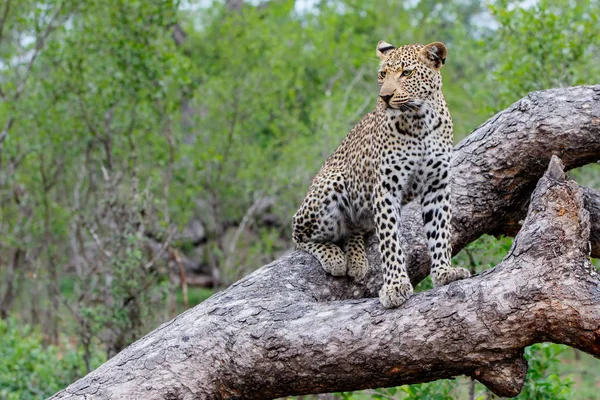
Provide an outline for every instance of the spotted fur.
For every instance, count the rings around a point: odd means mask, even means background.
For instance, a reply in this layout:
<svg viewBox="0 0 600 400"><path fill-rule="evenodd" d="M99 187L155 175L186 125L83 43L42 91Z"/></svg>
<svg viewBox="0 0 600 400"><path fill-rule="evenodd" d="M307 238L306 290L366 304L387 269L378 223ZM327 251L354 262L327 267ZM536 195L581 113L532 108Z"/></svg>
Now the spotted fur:
<svg viewBox="0 0 600 400"><path fill-rule="evenodd" d="M442 43L433 43L426 46L415 44L397 48L382 41L377 45L377 53L381 60L378 76L379 97L375 110L367 115L355 126L325 163L315 178L302 205L293 218L293 237L299 248L307 251L316 257L327 272L336 276L348 275L357 280L364 278L368 268L364 240L366 234L376 230L379 241L385 280L378 296L385 307L396 307L406 301L413 291L406 269L403 251L400 245L399 229L401 205L418 196L421 200L423 221L432 262L431 267L432 280L436 286L469 277L469 272L462 268L451 268L451 221L449 182L453 127L451 118L442 91L442 80L440 70L445 61L447 50Z"/></svg>

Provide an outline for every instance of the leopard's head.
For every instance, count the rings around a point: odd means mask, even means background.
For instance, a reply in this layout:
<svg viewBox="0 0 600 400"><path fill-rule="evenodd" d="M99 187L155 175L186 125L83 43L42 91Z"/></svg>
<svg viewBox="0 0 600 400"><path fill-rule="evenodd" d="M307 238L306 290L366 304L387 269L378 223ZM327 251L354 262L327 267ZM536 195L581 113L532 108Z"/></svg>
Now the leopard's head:
<svg viewBox="0 0 600 400"><path fill-rule="evenodd" d="M425 46L418 44L407 45L398 48L381 40L377 46L377 54L381 60L380 68L378 73L379 95L388 108L397 109L405 111L416 109L435 94L441 91L442 81L440 70L446 60L447 50L443 43L435 42Z"/></svg>

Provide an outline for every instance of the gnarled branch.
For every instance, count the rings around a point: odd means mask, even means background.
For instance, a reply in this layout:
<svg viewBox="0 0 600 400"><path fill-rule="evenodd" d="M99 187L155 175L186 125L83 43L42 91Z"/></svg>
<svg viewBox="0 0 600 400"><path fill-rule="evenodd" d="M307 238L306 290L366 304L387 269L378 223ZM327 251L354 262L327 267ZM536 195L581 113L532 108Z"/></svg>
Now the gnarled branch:
<svg viewBox="0 0 600 400"><path fill-rule="evenodd" d="M487 122L456 148L453 161L454 245L456 251L483 233L512 233L521 228L509 253L500 265L473 278L413 296L400 309L385 310L374 297L381 281L374 241L369 242L369 260L374 269L362 283L326 275L313 257L298 251L264 267L147 335L96 370L52 398L271 398L285 395L359 389L429 381L464 374L474 377L501 396L514 396L520 391L526 371L523 347L541 341L564 343L600 357L600 281L589 261L589 240L597 238L597 214L589 215L600 201L596 192L566 181L558 158L553 159L544 177L540 180L552 154L562 154L567 168L574 168L600 157L600 86L550 90L533 93ZM403 240L410 264L411 279L416 283L426 275L428 260L417 206L412 204L403 209Z"/></svg>

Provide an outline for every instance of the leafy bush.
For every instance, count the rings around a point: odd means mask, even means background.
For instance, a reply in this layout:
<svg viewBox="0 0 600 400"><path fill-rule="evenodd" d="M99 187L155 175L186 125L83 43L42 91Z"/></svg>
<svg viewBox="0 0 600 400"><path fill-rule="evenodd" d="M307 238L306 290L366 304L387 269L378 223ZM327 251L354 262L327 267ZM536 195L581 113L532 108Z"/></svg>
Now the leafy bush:
<svg viewBox="0 0 600 400"><path fill-rule="evenodd" d="M557 364L561 362L559 356L564 353L567 347L551 343L535 344L525 349L525 354L529 364L529 368L524 388L518 398L521 399L548 399L559 400L571 398L571 387L573 383L569 377L563 378L553 372Z"/></svg>
<svg viewBox="0 0 600 400"><path fill-rule="evenodd" d="M20 325L14 320L10 319L6 321L0 319L0 399L13 400L44 399L63 388L78 378L84 375L85 368L80 354L69 345L65 343L63 347L43 346L43 337L39 332L27 326ZM94 366L100 365L101 361L97 356L94 360Z"/></svg>
<svg viewBox="0 0 600 400"><path fill-rule="evenodd" d="M344 392L339 395L341 399L346 400L376 399L380 400L387 399L419 400L423 399L432 400L452 400L457 397L453 391L458 386L455 380L439 380L433 382L420 384L406 385L395 388L389 388L372 390L361 392Z"/></svg>

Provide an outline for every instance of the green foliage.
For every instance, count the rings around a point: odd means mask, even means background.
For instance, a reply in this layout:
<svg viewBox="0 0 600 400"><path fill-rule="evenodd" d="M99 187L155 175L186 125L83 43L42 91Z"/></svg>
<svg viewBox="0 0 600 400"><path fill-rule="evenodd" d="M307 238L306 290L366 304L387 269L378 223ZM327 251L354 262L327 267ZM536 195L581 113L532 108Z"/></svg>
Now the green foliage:
<svg viewBox="0 0 600 400"><path fill-rule="evenodd" d="M455 399L457 394L456 390L458 385L455 380L439 380L434 382L411 385L406 385L395 388L389 388L372 390L360 392L345 392L339 394L339 398L346 400L377 399L392 399L415 400L427 399L428 400L451 400Z"/></svg>
<svg viewBox="0 0 600 400"><path fill-rule="evenodd" d="M102 220L88 220L81 214L77 220L77 241L80 246L95 240L95 258L88 257L77 272L77 277L74 287L74 294L79 304L67 304L77 321L76 330L82 346L85 351L85 360L88 365L92 350L91 345L99 338L105 343L107 356L111 357L144 333L147 328L145 324L156 313L155 306L163 303L166 296L166 272L156 264L156 256L147 251L144 235L144 227L156 222L152 216L157 213L152 204L152 198L148 191L138 192L137 182L132 182L130 193L114 193L110 180L106 185L106 191L111 200L103 204L102 212L111 217ZM104 242L96 239L100 233L105 238Z"/></svg>
<svg viewBox="0 0 600 400"><path fill-rule="evenodd" d="M528 7L522 6L526 2L502 0L490 6L493 15L499 24L491 50L500 54L510 54L510 57L497 58L499 62L494 70L494 81L498 83L500 91L496 108L502 108L531 91L559 87L585 84L590 82L590 76L600 76L600 67L597 56L598 47L597 36L600 26L598 13L600 2L593 0L574 1L548 0L536 1Z"/></svg>
<svg viewBox="0 0 600 400"><path fill-rule="evenodd" d="M403 399L417 400L421 399L442 400L451 400L456 397L451 393L454 388L455 390L455 382L450 380L441 380L436 382L399 387L401 388L399 389L407 395Z"/></svg>
<svg viewBox="0 0 600 400"><path fill-rule="evenodd" d="M0 399L15 400L43 399L50 396L82 375L85 371L80 354L65 343L62 347L44 346L42 336L36 329L20 324L14 319L8 320L0 320ZM99 365L103 360L96 357L92 362L94 367Z"/></svg>
<svg viewBox="0 0 600 400"><path fill-rule="evenodd" d="M190 287L188 295L189 306L192 307L202 302L212 296L215 292L214 290L205 288ZM180 313L186 310L182 307L184 303L183 294L181 290L178 290L176 296L177 296L176 300L179 307Z"/></svg>
<svg viewBox="0 0 600 400"><path fill-rule="evenodd" d="M524 388L518 397L520 399L554 399L559 400L572 398L571 387L574 384L570 378L564 378L552 372L561 361L560 357L568 348L560 345L549 343L541 343L533 345L525 349L525 355L528 361L529 367Z"/></svg>

